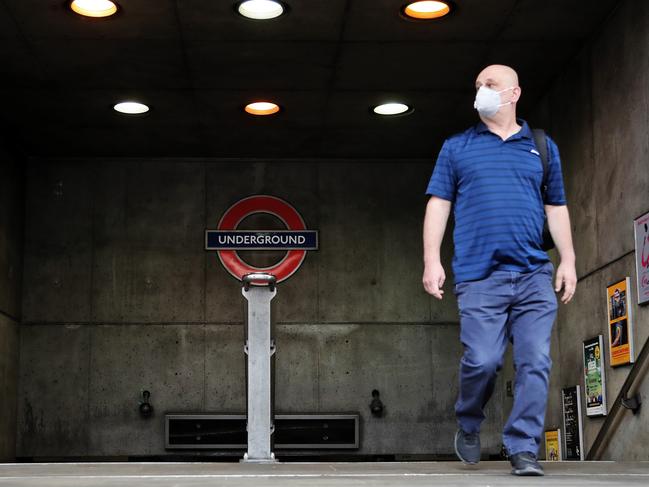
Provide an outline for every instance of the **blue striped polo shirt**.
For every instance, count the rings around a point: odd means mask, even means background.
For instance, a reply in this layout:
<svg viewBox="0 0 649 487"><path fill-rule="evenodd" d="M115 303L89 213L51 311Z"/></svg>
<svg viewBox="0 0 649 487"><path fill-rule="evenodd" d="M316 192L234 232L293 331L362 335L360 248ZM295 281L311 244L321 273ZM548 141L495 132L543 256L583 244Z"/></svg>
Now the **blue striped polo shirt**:
<svg viewBox="0 0 649 487"><path fill-rule="evenodd" d="M444 142L425 193L453 202L455 220L453 270L456 283L486 278L495 270L530 272L550 260L542 248L542 233L545 215L544 205L566 205L559 152L556 144L547 136L548 156L547 190L544 201L541 192L543 165L535 145L531 129L524 120L518 119L521 130L504 141L481 122L462 133L450 137Z"/></svg>

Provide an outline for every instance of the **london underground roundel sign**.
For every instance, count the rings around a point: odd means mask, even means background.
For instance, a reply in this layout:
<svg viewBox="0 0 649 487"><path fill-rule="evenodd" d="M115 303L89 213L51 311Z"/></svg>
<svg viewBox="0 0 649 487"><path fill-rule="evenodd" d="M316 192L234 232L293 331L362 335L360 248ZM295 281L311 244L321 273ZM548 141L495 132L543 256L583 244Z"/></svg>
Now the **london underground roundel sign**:
<svg viewBox="0 0 649 487"><path fill-rule="evenodd" d="M282 199L267 195L256 195L242 199L230 207L223 215L216 230L205 230L205 250L216 250L220 261L230 274L241 281L245 274L262 272L274 275L277 283L284 281L296 272L304 260L308 250L318 250L318 232L306 229L304 221L295 208ZM237 253L238 250L287 250L285 257L275 265L263 268L253 266L243 261ZM259 213L272 214L283 222L288 230L237 230L238 225L247 217Z"/></svg>

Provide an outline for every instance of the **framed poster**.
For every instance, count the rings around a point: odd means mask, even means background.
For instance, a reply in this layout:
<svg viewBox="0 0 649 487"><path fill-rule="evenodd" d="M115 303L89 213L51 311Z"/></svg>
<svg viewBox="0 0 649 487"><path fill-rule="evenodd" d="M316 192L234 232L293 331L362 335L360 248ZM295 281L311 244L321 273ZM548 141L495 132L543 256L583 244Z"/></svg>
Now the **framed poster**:
<svg viewBox="0 0 649 487"><path fill-rule="evenodd" d="M644 304L649 302L649 212L634 220L635 249L636 261L637 291L638 289L638 304Z"/></svg>
<svg viewBox="0 0 649 487"><path fill-rule="evenodd" d="M545 431L545 441L546 461L562 461L561 443L561 439L560 428L555 430L551 430Z"/></svg>
<svg viewBox="0 0 649 487"><path fill-rule="evenodd" d="M612 284L607 287L607 299L610 363L612 367L629 364L634 362L633 336L633 328L631 316L631 309L628 298L630 287L630 278L626 277L625 279Z"/></svg>
<svg viewBox="0 0 649 487"><path fill-rule="evenodd" d="M606 390L603 348L603 335L599 335L583 342L583 355L586 404L587 408L586 412L587 416L607 415L606 396Z"/></svg>
<svg viewBox="0 0 649 487"><path fill-rule="evenodd" d="M583 445L583 430L581 404L581 394L580 385L575 386L562 389L562 402L565 460L584 460Z"/></svg>

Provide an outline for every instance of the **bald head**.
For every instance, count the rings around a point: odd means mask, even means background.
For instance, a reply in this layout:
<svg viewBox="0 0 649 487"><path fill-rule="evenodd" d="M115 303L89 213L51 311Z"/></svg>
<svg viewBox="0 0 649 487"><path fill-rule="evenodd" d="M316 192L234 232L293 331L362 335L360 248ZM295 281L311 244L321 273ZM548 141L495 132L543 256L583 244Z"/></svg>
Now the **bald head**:
<svg viewBox="0 0 649 487"><path fill-rule="evenodd" d="M515 70L508 66L495 64L489 66L482 70L476 79L475 86L477 92L474 106L478 111L482 120L498 120L501 124L507 121L516 124L516 105L521 95L521 89L518 83L518 76ZM491 92L497 92L500 101L495 106L492 98L490 103L488 100ZM488 97L485 105L484 96L480 102L481 93ZM492 90L487 92L481 91L481 88Z"/></svg>
<svg viewBox="0 0 649 487"><path fill-rule="evenodd" d="M476 89L483 85L489 86L487 85L490 80L492 85L496 84L502 89L512 87L518 87L519 80L516 71L508 66L495 64L487 67L481 71L476 80ZM498 87L492 86L496 89Z"/></svg>

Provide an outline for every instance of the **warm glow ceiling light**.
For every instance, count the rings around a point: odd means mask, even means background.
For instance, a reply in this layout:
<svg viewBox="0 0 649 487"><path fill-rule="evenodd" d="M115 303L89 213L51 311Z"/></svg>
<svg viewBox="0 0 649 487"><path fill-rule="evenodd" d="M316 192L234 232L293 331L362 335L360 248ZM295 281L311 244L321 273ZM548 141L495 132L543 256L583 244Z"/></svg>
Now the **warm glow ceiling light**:
<svg viewBox="0 0 649 487"><path fill-rule="evenodd" d="M143 114L149 111L149 107L146 105L141 103L130 101L125 102L120 102L113 106L114 110L120 113L131 115Z"/></svg>
<svg viewBox="0 0 649 487"><path fill-rule="evenodd" d="M426 20L439 18L448 14L451 9L449 4L443 1L417 1L407 5L403 11L406 16L413 18Z"/></svg>
<svg viewBox="0 0 649 487"><path fill-rule="evenodd" d="M374 113L381 115L395 115L402 114L410 110L410 106L400 103L388 103L380 105L373 108Z"/></svg>
<svg viewBox="0 0 649 487"><path fill-rule="evenodd" d="M256 102L248 104L245 108L245 111L250 114L255 115L270 115L278 112L280 109L278 105L274 103L268 102Z"/></svg>
<svg viewBox="0 0 649 487"><path fill-rule="evenodd" d="M74 0L70 5L71 9L76 13L83 16L90 17L99 18L111 16L117 12L117 5L113 2L109 0Z"/></svg>
<svg viewBox="0 0 649 487"><path fill-rule="evenodd" d="M281 16L284 12L284 8L282 4L273 0L248 0L242 2L238 7L238 12L243 16L251 19L264 20L275 18Z"/></svg>

